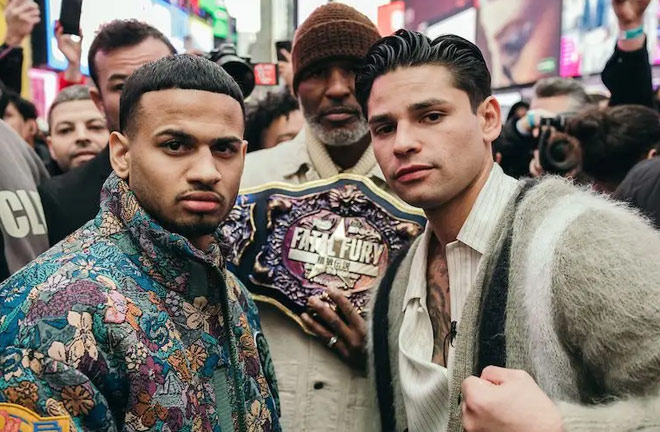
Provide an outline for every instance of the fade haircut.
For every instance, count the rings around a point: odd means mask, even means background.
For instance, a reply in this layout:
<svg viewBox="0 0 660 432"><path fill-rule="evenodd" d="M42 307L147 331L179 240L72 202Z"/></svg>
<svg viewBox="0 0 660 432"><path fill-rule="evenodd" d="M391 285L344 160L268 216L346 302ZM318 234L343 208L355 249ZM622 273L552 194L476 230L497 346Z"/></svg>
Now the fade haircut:
<svg viewBox="0 0 660 432"><path fill-rule="evenodd" d="M282 116L288 117L290 113L299 109L298 101L292 96L287 88L281 90L268 92L266 96L262 99L253 104L248 104L245 131L245 138L248 142L248 152L262 149L262 134L275 120Z"/></svg>
<svg viewBox="0 0 660 432"><path fill-rule="evenodd" d="M109 53L120 48L131 47L139 44L148 38L153 38L159 40L165 44L172 54L176 54L176 50L164 34L155 28L143 22L133 19L129 20L114 20L102 26L92 42L88 55L88 61L90 76L100 92L101 88L98 81L98 73L95 63L95 57L98 52Z"/></svg>
<svg viewBox="0 0 660 432"><path fill-rule="evenodd" d="M53 110L59 105L68 102L86 100L91 100L90 92L89 87L82 85L74 85L63 89L58 93L51 106L48 113L48 127L50 132L52 125L51 119Z"/></svg>
<svg viewBox="0 0 660 432"><path fill-rule="evenodd" d="M432 41L421 33L402 29L389 36L381 39L372 46L367 54L362 68L356 77L356 96L366 117L367 115L367 104L374 81L379 77L400 68L427 65L437 65L446 67L452 76L454 87L467 93L473 113L480 104L491 95L491 77L487 65L481 52L476 45L459 36L453 35L444 35L437 38Z"/></svg>
<svg viewBox="0 0 660 432"><path fill-rule="evenodd" d="M177 89L205 91L227 95L239 102L244 118L245 108L242 93L238 85L224 69L216 63L201 57L187 54L182 54L163 58L145 65L136 70L126 81L120 97L120 131L125 134L130 134L136 122L136 116L139 110L140 100L145 93L164 90Z"/></svg>
<svg viewBox="0 0 660 432"><path fill-rule="evenodd" d="M592 101L582 85L576 81L572 79L557 77L551 77L539 80L534 87L534 94L536 98L544 98L562 96L569 96L572 100L572 111L579 111L586 107L591 107Z"/></svg>

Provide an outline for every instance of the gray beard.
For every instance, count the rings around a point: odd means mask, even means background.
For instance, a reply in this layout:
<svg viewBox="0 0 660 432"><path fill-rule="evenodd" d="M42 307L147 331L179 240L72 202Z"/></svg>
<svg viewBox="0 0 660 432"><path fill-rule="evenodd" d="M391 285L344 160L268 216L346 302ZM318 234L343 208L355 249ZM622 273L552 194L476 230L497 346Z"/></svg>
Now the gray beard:
<svg viewBox="0 0 660 432"><path fill-rule="evenodd" d="M361 114L357 123L349 126L334 128L329 130L323 127L316 115L303 114L313 134L324 144L331 147L345 147L350 146L358 142L369 133L369 129L367 121Z"/></svg>

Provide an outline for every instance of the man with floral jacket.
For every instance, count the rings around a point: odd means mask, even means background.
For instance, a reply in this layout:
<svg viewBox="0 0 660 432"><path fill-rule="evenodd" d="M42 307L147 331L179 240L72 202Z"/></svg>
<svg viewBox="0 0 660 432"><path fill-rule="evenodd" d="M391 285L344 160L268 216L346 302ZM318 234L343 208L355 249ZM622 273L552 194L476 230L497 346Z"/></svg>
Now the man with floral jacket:
<svg viewBox="0 0 660 432"><path fill-rule="evenodd" d="M245 155L243 98L236 83L217 65L198 56L171 56L141 67L126 82L120 102L121 133L115 131L109 141L114 172L104 184L100 212L95 218L0 285L0 412L19 405L42 417L67 419L72 430L107 431L279 431L277 386L255 307L242 284L225 269L217 227L232 207L237 193Z"/></svg>

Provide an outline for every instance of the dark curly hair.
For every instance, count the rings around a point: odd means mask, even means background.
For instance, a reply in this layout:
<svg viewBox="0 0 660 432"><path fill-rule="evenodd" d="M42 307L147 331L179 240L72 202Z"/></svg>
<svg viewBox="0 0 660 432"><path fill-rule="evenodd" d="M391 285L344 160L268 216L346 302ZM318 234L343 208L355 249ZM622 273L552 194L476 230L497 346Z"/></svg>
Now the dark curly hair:
<svg viewBox="0 0 660 432"><path fill-rule="evenodd" d="M248 104L247 109L247 115L245 133L245 139L248 143L248 152L259 150L263 148L262 141L262 133L270 126L273 121L282 116L288 116L290 113L299 109L299 105L296 99L290 93L287 88L282 90L268 92L265 97L252 104Z"/></svg>
<svg viewBox="0 0 660 432"><path fill-rule="evenodd" d="M356 78L356 96L364 112L367 117L367 103L374 82L378 77L402 67L411 67L431 64L445 66L452 75L455 87L466 92L469 98L472 109L475 113L477 108L491 93L491 77L487 65L481 52L476 45L459 36L453 35L442 35L432 41L422 33L402 29L389 36L381 39L372 46L366 56L363 66Z"/></svg>
<svg viewBox="0 0 660 432"><path fill-rule="evenodd" d="M660 116L655 110L639 105L621 105L600 110L596 108L581 113L570 121L567 126L567 133L577 139L580 143L582 151L582 168L585 173L597 181L615 186L621 182L636 163L646 158L651 149L660 150Z"/></svg>

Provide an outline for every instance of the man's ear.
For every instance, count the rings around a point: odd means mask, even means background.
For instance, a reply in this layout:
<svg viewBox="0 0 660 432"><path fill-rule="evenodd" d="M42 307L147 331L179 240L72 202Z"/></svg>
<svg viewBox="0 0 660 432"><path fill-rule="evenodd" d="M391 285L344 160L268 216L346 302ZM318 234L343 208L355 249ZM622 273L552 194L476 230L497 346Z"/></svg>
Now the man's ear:
<svg viewBox="0 0 660 432"><path fill-rule="evenodd" d="M49 152L50 155L53 160L56 160L56 158L52 142L51 136L49 134L46 138L46 141Z"/></svg>
<svg viewBox="0 0 660 432"><path fill-rule="evenodd" d="M106 116L104 106L102 101L102 97L100 92L97 87L92 86L91 88L90 86L90 96L97 109Z"/></svg>
<svg viewBox="0 0 660 432"><path fill-rule="evenodd" d="M112 167L115 173L121 178L128 181L128 179L130 168L130 145L128 138L117 131L111 133L109 141L110 158Z"/></svg>
<svg viewBox="0 0 660 432"><path fill-rule="evenodd" d="M488 96L480 105L477 110L477 114L479 118L481 131L485 142L491 143L499 137L502 128L501 115L501 108L497 99L493 96Z"/></svg>
<svg viewBox="0 0 660 432"><path fill-rule="evenodd" d="M248 142L245 140L243 140L241 144L242 148L241 149L243 159L245 159L248 146Z"/></svg>
<svg viewBox="0 0 660 432"><path fill-rule="evenodd" d="M647 155L647 159L651 159L655 157L658 153L656 149L654 148L649 151Z"/></svg>

